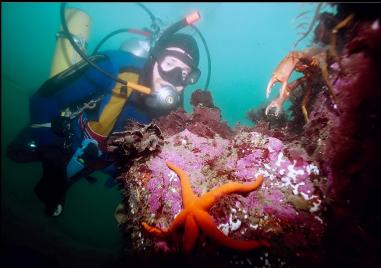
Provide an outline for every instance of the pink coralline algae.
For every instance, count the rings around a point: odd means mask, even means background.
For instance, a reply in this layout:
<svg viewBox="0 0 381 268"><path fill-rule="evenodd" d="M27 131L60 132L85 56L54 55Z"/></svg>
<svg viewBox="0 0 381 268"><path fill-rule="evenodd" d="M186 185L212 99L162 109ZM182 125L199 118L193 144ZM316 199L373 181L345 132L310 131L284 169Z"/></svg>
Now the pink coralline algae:
<svg viewBox="0 0 381 268"><path fill-rule="evenodd" d="M201 235L193 253L204 257L202 264L213 263L207 267L213 267L223 263L268 266L270 258L272 266L326 267L357 266L379 267L378 246L380 241L379 228L381 222L377 200L380 190L380 110L381 30L379 12L376 19L369 21L364 16L377 8L358 9L358 5L353 6L341 4L337 15L330 15L336 23L319 24L320 37L315 36L322 47L330 44L333 27L354 12L354 19L339 31L337 38L336 56L328 60L328 80L332 86L332 92L328 91L320 73L312 74L311 94L307 100L308 122L303 119L300 108L306 89L303 85L297 89L291 106L293 114L291 119L285 117L275 124L274 119L260 120L264 113L259 111L250 114L257 124L253 127L238 127L233 130L222 120L220 110L214 106L211 95L204 91L197 91L192 97L193 113L189 114L182 109L154 121L164 138L164 143L156 153L131 161L119 178L122 185L126 218L121 226L128 237L130 251L144 255L178 256L182 235L164 239L155 238L144 232L141 225L143 221L155 227L167 228L183 208L179 178L166 165L167 160L182 169L189 175L191 186L196 195L200 195L227 182L250 182L260 173L266 178L260 188L246 195L236 194L222 197L209 211L218 227L225 235L238 240L266 239L272 244L271 248L246 253L227 251Z"/></svg>
<svg viewBox="0 0 381 268"><path fill-rule="evenodd" d="M165 165L168 160L186 172L190 179L193 191L199 196L213 188L228 182L250 182L261 174L266 178L259 189L246 195L232 194L223 198L209 210L216 224L222 232L235 239L246 240L262 238L277 241L276 247L287 247L291 251L296 250L293 244L286 242L295 230L303 233L303 244L310 246L318 243L323 233L325 225L323 215L325 178L321 176L317 163L304 158L299 154L295 154L295 158L289 157L288 145L276 138L253 131L240 129L232 136L233 130L228 130L230 138L225 138L213 130L213 135L204 135L198 130L207 128L212 131L204 120L193 119L183 130L173 135L165 135L165 143L158 154L143 162L137 161L121 177L125 193L125 206L130 210L125 228L130 231L134 250L138 252L164 252L170 254L178 253L180 240L164 240L156 239L144 233L141 227L141 221L160 228L167 228L183 207L179 177ZM195 110L196 115L203 114L221 124L218 109L198 106ZM211 241L206 243L198 242L198 249L214 246ZM216 128L225 130L221 133L226 133L227 126ZM302 250L298 244L298 251ZM189 117L195 117L195 113Z"/></svg>

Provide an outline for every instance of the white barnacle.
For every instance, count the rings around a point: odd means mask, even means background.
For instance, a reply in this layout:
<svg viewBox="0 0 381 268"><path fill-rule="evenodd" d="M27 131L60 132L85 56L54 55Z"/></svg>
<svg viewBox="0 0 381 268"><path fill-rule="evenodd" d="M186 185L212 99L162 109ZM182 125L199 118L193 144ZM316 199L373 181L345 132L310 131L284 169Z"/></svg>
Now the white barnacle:
<svg viewBox="0 0 381 268"><path fill-rule="evenodd" d="M282 177L281 180L283 182L282 187L286 187L290 185L291 186L292 186L290 178L286 176L287 177Z"/></svg>
<svg viewBox="0 0 381 268"><path fill-rule="evenodd" d="M321 203L321 200L319 199L318 198L317 202L313 202L313 207L310 208L310 212L312 213L318 211Z"/></svg>
<svg viewBox="0 0 381 268"><path fill-rule="evenodd" d="M304 199L308 201L309 200L312 198L308 196L309 195L302 192L300 192L300 194Z"/></svg>
<svg viewBox="0 0 381 268"><path fill-rule="evenodd" d="M259 225L258 224L254 224L253 226L253 224L249 224L249 226L255 230L257 229Z"/></svg>
<svg viewBox="0 0 381 268"><path fill-rule="evenodd" d="M241 221L237 219L236 219L235 223L232 218L232 214L231 213L229 218L230 230L233 231L234 231L240 228L241 224Z"/></svg>
<svg viewBox="0 0 381 268"><path fill-rule="evenodd" d="M225 224L221 224L217 227L226 235L228 235L230 231L235 231L239 229L241 225L241 221L237 219L234 222L233 219L232 214L230 214L229 217L229 222Z"/></svg>
<svg viewBox="0 0 381 268"><path fill-rule="evenodd" d="M227 224L220 224L218 227L218 229L222 231L225 235L228 235L229 233L229 223L225 223Z"/></svg>
<svg viewBox="0 0 381 268"><path fill-rule="evenodd" d="M276 164L276 166L280 167L281 163L285 161L283 158L283 152L280 152L278 155L277 160L275 164Z"/></svg>
<svg viewBox="0 0 381 268"><path fill-rule="evenodd" d="M288 173L287 176L291 178L295 181L297 175L304 175L304 171L302 170L297 170L294 168L296 164L296 161L294 160L293 164L288 166L287 169L288 169Z"/></svg>
<svg viewBox="0 0 381 268"><path fill-rule="evenodd" d="M298 195L299 191L299 186L304 185L306 184L303 182L301 182L299 183L294 186L293 187L293 193L294 195Z"/></svg>
<svg viewBox="0 0 381 268"><path fill-rule="evenodd" d="M174 187L171 187L170 190L174 193L178 192L177 191Z"/></svg>
<svg viewBox="0 0 381 268"><path fill-rule="evenodd" d="M274 176L270 174L267 170L263 169L262 170L261 168L257 170L255 174L255 177L259 177L257 176L262 175L265 177L269 177L269 175L271 180L272 179L274 178L271 178L271 176Z"/></svg>
<svg viewBox="0 0 381 268"><path fill-rule="evenodd" d="M319 171L318 167L312 164L311 164L307 166L306 169L308 174L310 175L312 173L318 175L319 175Z"/></svg>
<svg viewBox="0 0 381 268"><path fill-rule="evenodd" d="M170 182L175 181L177 181L177 174L173 171L171 170L169 174L168 173L169 177L169 180Z"/></svg>

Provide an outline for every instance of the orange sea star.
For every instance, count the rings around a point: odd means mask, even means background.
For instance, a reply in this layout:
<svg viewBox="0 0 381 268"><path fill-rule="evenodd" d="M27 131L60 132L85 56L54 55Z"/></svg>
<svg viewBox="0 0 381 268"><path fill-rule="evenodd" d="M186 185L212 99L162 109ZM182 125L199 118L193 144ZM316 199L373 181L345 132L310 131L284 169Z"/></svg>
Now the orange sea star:
<svg viewBox="0 0 381 268"><path fill-rule="evenodd" d="M233 249L244 250L249 250L257 248L261 246L270 246L269 242L265 240L253 240L247 241L235 240L227 236L219 230L214 222L212 216L207 211L220 197L232 193L244 193L252 191L258 188L264 179L262 175L258 176L255 181L248 184L244 184L233 182L227 183L208 192L199 197L195 195L191 188L189 178L185 172L168 161L167 166L175 172L180 177L184 209L177 215L172 223L166 231L149 225L144 222L142 224L145 230L157 237L162 238L166 238L172 234L184 225L185 231L183 241L183 249L185 254L190 253L194 247L198 238L200 229L207 235L220 244Z"/></svg>

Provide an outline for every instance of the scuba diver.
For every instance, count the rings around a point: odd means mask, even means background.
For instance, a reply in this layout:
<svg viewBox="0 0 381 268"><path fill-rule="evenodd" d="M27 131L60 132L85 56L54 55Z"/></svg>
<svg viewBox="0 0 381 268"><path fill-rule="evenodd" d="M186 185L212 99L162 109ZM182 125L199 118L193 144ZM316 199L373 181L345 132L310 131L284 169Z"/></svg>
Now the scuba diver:
<svg viewBox="0 0 381 268"><path fill-rule="evenodd" d="M43 170L42 176L33 191L45 205L45 214L54 217L62 215L66 192L72 183L82 177L88 177L94 170L100 170L115 178L116 170L114 163L108 160L106 150L107 139L113 132L122 130L125 122L130 119L143 124L149 124L152 119L165 115L183 105L183 93L186 86L197 82L201 73L198 68L199 60L199 50L196 40L190 35L178 32L182 27L177 26L177 30L165 31L148 51L131 47L126 43L118 50L112 50L99 53L77 63L46 81L30 99L30 124L8 145L7 156L14 161L21 162L41 161ZM111 79L97 69L97 67L118 78Z"/></svg>

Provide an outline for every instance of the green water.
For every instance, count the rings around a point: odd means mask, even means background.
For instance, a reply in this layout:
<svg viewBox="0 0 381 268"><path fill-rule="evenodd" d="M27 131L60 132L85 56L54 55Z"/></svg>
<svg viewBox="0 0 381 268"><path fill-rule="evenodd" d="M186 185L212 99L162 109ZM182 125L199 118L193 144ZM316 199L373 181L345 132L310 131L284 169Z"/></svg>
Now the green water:
<svg viewBox="0 0 381 268"><path fill-rule="evenodd" d="M62 252L70 248L69 258L83 252L99 252L99 256L110 256L118 251L121 239L112 213L120 200L120 194L117 189L103 188L104 178L98 173L98 183L91 185L83 179L68 191L64 214L58 218L51 219L44 216L42 205L33 193L33 188L41 175L41 167L40 163L22 164L13 163L5 157L6 144L28 123L28 99L48 77L55 47L55 35L60 26L59 9L61 3L2 3L2 61L1 95L2 149L2 176L1 187L2 209L2 235L18 244L31 246L40 250ZM198 10L203 18L195 24L203 34L209 47L212 61L212 75L209 88L213 96L215 105L221 108L223 118L232 126L238 123L252 125L246 117L246 113L253 108L269 102L265 98L265 89L272 72L279 62L292 48L294 43L298 38L296 26L302 20L296 20L297 15L305 11L310 11L303 22L310 22L316 5L304 3L146 3L147 7L168 25L180 19L191 11ZM105 35L119 28L141 28L150 26L149 17L137 5L130 3L69 3L68 7L83 9L91 18L91 27L88 51L92 52L96 45ZM203 87L206 79L207 62L204 48L200 42L200 68L203 72L200 81L185 92L186 111L192 111L188 100L193 90ZM133 36L129 34L122 34L111 39L104 45L102 49L117 49L124 40ZM311 40L307 38L297 47L302 50ZM277 86L270 97L274 98L277 92Z"/></svg>

